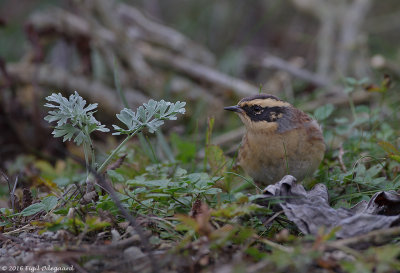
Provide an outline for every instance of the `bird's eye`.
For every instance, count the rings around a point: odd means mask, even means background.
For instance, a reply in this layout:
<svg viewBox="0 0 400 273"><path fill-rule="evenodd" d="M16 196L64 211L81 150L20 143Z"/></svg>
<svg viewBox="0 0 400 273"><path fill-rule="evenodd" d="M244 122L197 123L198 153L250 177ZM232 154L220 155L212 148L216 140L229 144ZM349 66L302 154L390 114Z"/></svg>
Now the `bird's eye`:
<svg viewBox="0 0 400 273"><path fill-rule="evenodd" d="M260 114L263 110L264 109L260 106L258 105L254 105L256 106L253 106L253 110L256 114Z"/></svg>

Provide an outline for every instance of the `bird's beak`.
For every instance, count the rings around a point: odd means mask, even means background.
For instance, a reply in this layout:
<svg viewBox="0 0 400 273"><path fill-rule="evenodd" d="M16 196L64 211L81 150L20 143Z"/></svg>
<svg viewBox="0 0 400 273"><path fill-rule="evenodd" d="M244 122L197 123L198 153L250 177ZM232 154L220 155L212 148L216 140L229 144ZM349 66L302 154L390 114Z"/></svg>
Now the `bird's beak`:
<svg viewBox="0 0 400 273"><path fill-rule="evenodd" d="M242 113L242 109L237 105L233 106L224 107L224 110L233 111L238 113Z"/></svg>

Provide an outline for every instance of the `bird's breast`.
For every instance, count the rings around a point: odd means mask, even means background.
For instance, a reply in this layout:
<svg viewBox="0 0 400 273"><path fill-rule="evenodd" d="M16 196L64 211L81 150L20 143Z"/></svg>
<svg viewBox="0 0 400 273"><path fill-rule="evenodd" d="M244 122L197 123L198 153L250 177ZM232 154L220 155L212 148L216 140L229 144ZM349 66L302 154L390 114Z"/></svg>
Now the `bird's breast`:
<svg viewBox="0 0 400 273"><path fill-rule="evenodd" d="M314 171L318 166L324 154L325 147L320 129L312 124L312 126L293 129L283 133L273 132L264 132L260 133L248 131L243 138L238 160L240 165L254 180L266 184L274 183L278 181L286 174L291 174L301 180L307 172Z"/></svg>

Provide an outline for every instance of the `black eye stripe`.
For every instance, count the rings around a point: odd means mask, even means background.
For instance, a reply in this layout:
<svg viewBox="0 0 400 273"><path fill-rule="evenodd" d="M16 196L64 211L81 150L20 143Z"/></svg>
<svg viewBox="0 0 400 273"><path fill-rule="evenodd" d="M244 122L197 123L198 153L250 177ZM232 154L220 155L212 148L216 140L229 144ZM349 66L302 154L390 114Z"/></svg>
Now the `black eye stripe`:
<svg viewBox="0 0 400 273"><path fill-rule="evenodd" d="M257 105L256 105L252 107L255 112L261 112L263 109L261 106Z"/></svg>
<svg viewBox="0 0 400 273"><path fill-rule="evenodd" d="M286 110L286 107L277 106L271 107L263 107L256 105L250 106L246 105L241 108L245 111L246 114L251 120L256 122L261 121L273 122L277 120L282 117Z"/></svg>

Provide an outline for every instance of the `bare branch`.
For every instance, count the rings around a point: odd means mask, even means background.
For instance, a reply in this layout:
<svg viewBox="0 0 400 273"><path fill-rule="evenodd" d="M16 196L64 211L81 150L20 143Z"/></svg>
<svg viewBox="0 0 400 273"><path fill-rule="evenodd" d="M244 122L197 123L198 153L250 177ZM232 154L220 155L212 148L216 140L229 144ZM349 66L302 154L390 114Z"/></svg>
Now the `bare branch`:
<svg viewBox="0 0 400 273"><path fill-rule="evenodd" d="M341 106L348 105L349 99L348 95L341 93L343 94L325 94L320 97L317 99L305 104L301 106L301 109L305 111L311 111L329 102L330 103L337 106ZM355 104L359 104L370 100L374 95L373 93L360 90L361 91L356 91L351 95L352 99Z"/></svg>
<svg viewBox="0 0 400 273"><path fill-rule="evenodd" d="M97 81L89 81L86 77L72 74L63 69L52 67L48 65L38 65L38 66L27 64L7 64L7 72L18 82L27 84L31 83L35 76L37 76L36 80L40 85L51 86L59 90L70 92L77 90L92 101L101 101L104 109L111 113L119 112L123 106L118 97L116 91ZM138 91L130 89L125 89L127 99L130 106L135 108L148 101L148 98Z"/></svg>
<svg viewBox="0 0 400 273"><path fill-rule="evenodd" d="M276 69L285 71L294 76L298 78L302 79L315 85L321 87L329 87L333 85L328 79L324 77L307 70L303 69L275 56L268 56L261 61L260 65L266 68Z"/></svg>
<svg viewBox="0 0 400 273"><path fill-rule="evenodd" d="M221 91L231 91L240 96L249 96L257 93L257 88L254 86L242 80L231 77L217 70L198 63L194 61L187 59L177 55L174 55L164 50L154 48L144 44L143 44L138 48L148 60L172 67L174 69L179 72L189 76L197 80L206 82L222 89Z"/></svg>
<svg viewBox="0 0 400 273"><path fill-rule="evenodd" d="M123 20L129 24L141 28L147 35L143 38L150 42L167 47L176 52L178 52L184 56L195 60L204 64L211 65L215 64L214 56L207 50L197 44L196 44L175 30L164 25L158 23L145 17L139 10L131 6L122 3L117 6L117 12Z"/></svg>
<svg viewBox="0 0 400 273"><path fill-rule="evenodd" d="M326 246L330 248L339 248L343 246L346 246L350 247L354 245L359 246L365 244L365 246L376 245L381 245L393 240L393 238L400 235L400 227L392 227L392 228L376 230L370 232L366 234L334 241L331 242L327 242Z"/></svg>

